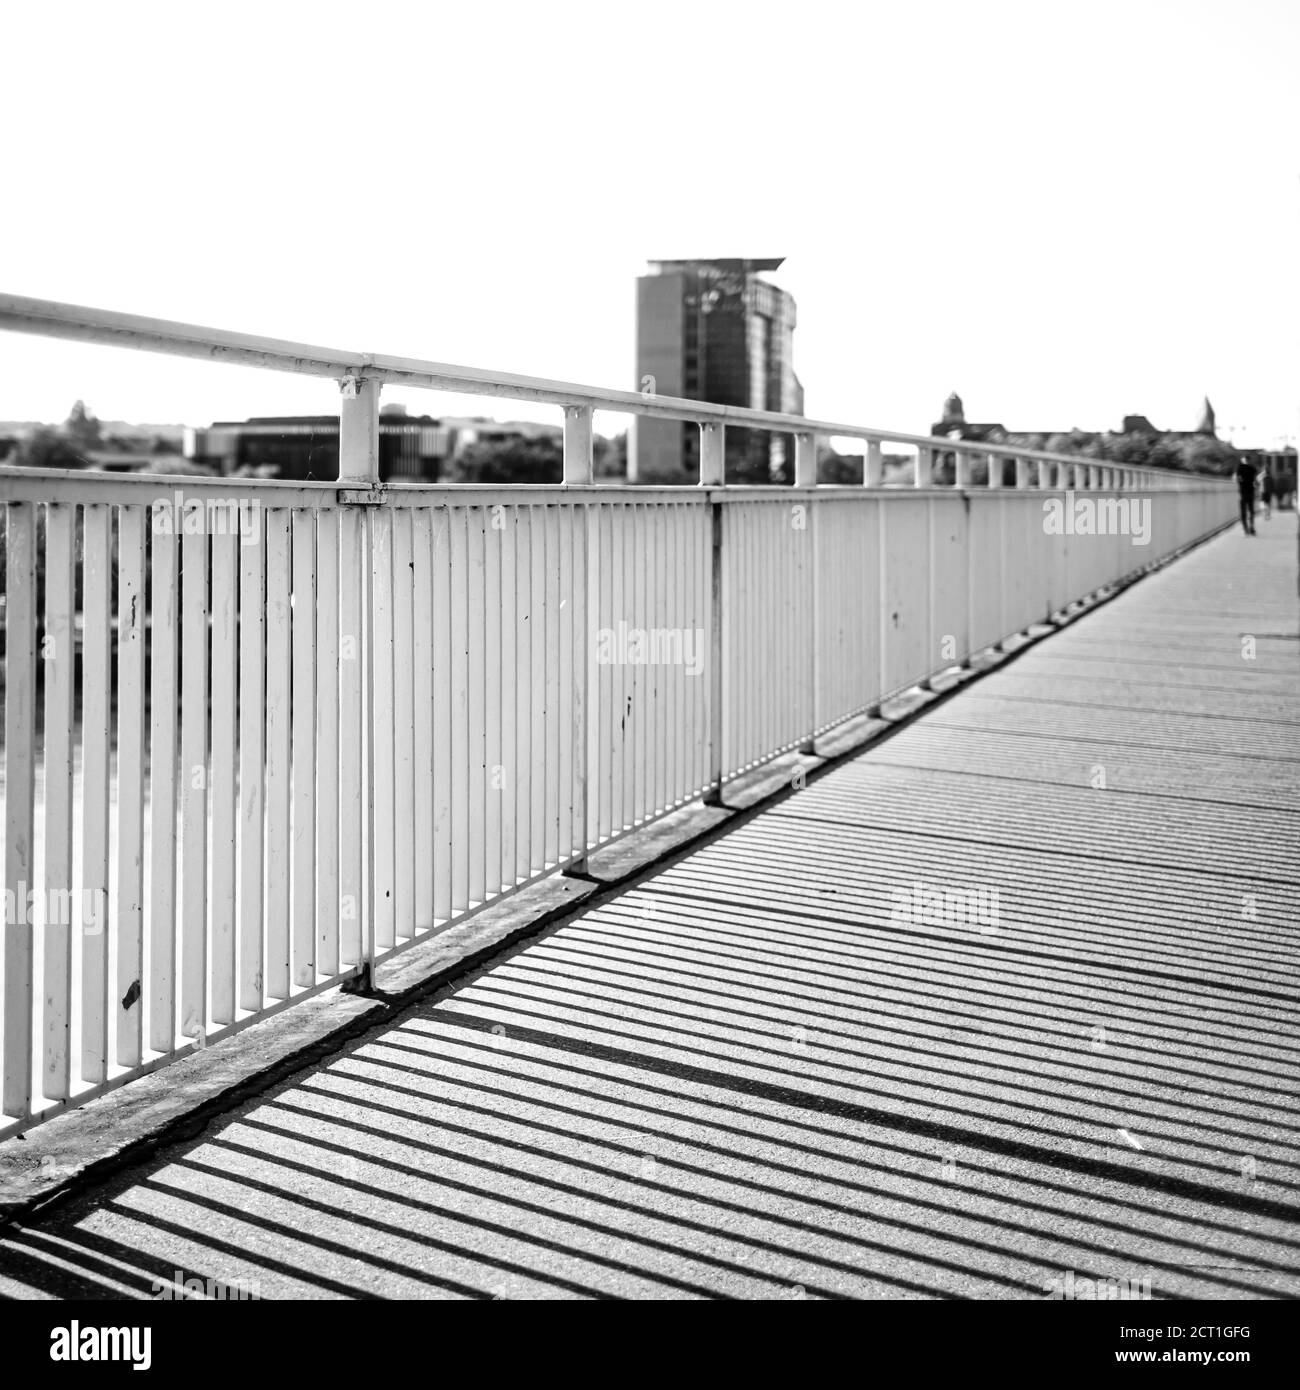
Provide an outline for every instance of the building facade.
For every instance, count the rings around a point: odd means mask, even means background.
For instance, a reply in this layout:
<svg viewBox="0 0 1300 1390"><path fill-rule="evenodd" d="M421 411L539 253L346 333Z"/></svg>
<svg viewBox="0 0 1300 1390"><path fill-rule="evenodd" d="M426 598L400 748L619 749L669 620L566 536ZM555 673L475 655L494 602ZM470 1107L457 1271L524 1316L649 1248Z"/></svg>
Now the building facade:
<svg viewBox="0 0 1300 1390"><path fill-rule="evenodd" d="M338 476L339 416L323 416L255 417L243 422L219 421L206 428L190 428L184 435L185 456L215 469L219 474L257 474L289 480L328 479ZM400 407L381 411L379 434L380 478L436 481L455 444L455 433L430 416L411 417Z"/></svg>
<svg viewBox="0 0 1300 1390"><path fill-rule="evenodd" d="M930 426L930 434L935 437L974 442L1019 445L1036 448L1045 448L1044 441L1076 432L1072 428L1043 430L1009 429L1000 422L971 422L966 419L962 399L954 392L945 401L940 420ZM1188 440L1203 439L1213 441L1217 439L1215 412L1209 400L1205 397L1197 429L1191 431L1163 430L1156 427L1143 415L1126 415L1117 434L1140 436L1153 439Z"/></svg>
<svg viewBox="0 0 1300 1390"><path fill-rule="evenodd" d="M637 283L637 384L641 392L791 414L803 414L803 392L791 362L796 309L792 296L760 277L759 272L778 269L784 258L656 261ZM630 429L629 482L668 484L695 483L699 466L699 430L694 424L636 416ZM777 482L793 480L793 445L785 435L730 427L725 443L728 481Z"/></svg>

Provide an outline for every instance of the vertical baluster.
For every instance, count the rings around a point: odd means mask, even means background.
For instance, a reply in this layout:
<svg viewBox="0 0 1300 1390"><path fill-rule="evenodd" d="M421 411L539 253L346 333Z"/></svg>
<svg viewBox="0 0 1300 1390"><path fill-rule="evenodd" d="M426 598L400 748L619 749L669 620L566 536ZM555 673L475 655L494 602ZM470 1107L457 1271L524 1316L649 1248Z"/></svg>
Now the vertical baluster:
<svg viewBox="0 0 1300 1390"><path fill-rule="evenodd" d="M761 500L751 507L750 551L752 570L758 581L753 593L760 596L759 601L747 603L748 631L745 662L750 689L764 692L760 705L762 716L746 761L758 761L782 740L789 726L791 667L789 656L789 615L787 607L793 580L793 541L796 536L787 516L777 517L777 508ZM769 613L772 617L772 628L766 626Z"/></svg>
<svg viewBox="0 0 1300 1390"><path fill-rule="evenodd" d="M532 634L534 613L532 605L532 508L521 504L511 508L514 557L515 729L515 759L516 773L513 791L515 838L514 882L530 879L532 872L532 785L533 773L532 728L534 702L532 680Z"/></svg>
<svg viewBox="0 0 1300 1390"><path fill-rule="evenodd" d="M340 515L336 509L322 509L316 513L316 606L316 684L316 830L314 855L316 867L316 969L326 978L338 974L340 966L340 697L342 672L339 653L339 601Z"/></svg>
<svg viewBox="0 0 1300 1390"><path fill-rule="evenodd" d="M308 508L295 508L292 514L291 683L291 760L292 768L291 823L292 927L291 982L298 987L311 987L315 982L315 781L316 629L317 621L315 512Z"/></svg>
<svg viewBox="0 0 1300 1390"><path fill-rule="evenodd" d="M721 725L712 729L712 708L721 706L722 668L720 620L715 622L714 603L715 586L720 599L723 574L720 553L715 554L715 538L720 552L721 540L721 522L720 507L711 502L698 517L694 577L694 600L697 625L702 631L705 645L705 664L693 711L693 736L689 746L694 755L693 788L704 788L706 799L712 795L715 765L720 778L722 753Z"/></svg>
<svg viewBox="0 0 1300 1390"><path fill-rule="evenodd" d="M33 926L28 913L28 894L36 885L36 867L33 849L35 813L36 587L36 505L13 501L6 506L5 743L5 884L3 1110L7 1116L25 1117L30 1111L32 1086L34 977L33 970Z"/></svg>
<svg viewBox="0 0 1300 1390"><path fill-rule="evenodd" d="M82 940L82 1079L94 1085L106 1079L108 1063L109 938L111 929L109 899L110 714L111 708L111 551L112 509L102 503L85 507L83 527L83 650L82 673L83 751L83 900L89 904L89 919L85 924Z"/></svg>
<svg viewBox="0 0 1300 1390"><path fill-rule="evenodd" d="M686 616L684 603L685 531L689 510L683 504L671 503L665 506L665 601L667 625L678 634L678 664L667 671L668 684L663 719L665 738L665 759L663 808L675 806L683 799L684 787L680 762L684 717L684 684L686 677L688 654L693 653L693 636Z"/></svg>
<svg viewBox="0 0 1300 1390"><path fill-rule="evenodd" d="M208 858L207 851L210 768L208 754L209 650L209 548L206 528L190 530L188 516L182 546L182 671L181 736L182 758L181 817L181 1033L202 1043L208 1031Z"/></svg>
<svg viewBox="0 0 1300 1390"><path fill-rule="evenodd" d="M825 659L824 649L819 640L820 608L819 578L820 558L820 508L815 498L809 497L808 502L809 511L802 552L804 577L802 587L807 638L803 660L807 678L804 697L803 726L807 734L803 749L809 754L816 754L815 738L820 722L818 698L822 664Z"/></svg>
<svg viewBox="0 0 1300 1390"><path fill-rule="evenodd" d="M451 649L452 577L450 527L454 511L449 505L435 508L431 517L432 539L432 624L434 719L434 796L433 807L434 919L444 921L451 917L453 909L452 861L454 846L452 796L454 759L460 751L453 748L453 705L458 698Z"/></svg>
<svg viewBox="0 0 1300 1390"><path fill-rule="evenodd" d="M116 1017L116 1061L119 1066L136 1067L142 1061L144 877L145 696L146 573L148 512L142 505L123 507L119 513L117 713L117 902L116 925L117 982L113 994Z"/></svg>
<svg viewBox="0 0 1300 1390"><path fill-rule="evenodd" d="M499 745L503 784L497 794L500 805L500 855L498 863L492 870L494 879L504 888L512 887L517 881L517 837L518 790L522 769L518 762L517 731L518 669L517 562L519 539L516 508L502 506L494 510L494 518L500 516L498 536L500 568L499 579L500 718Z"/></svg>
<svg viewBox="0 0 1300 1390"><path fill-rule="evenodd" d="M432 567L432 519L428 506L412 508L413 644L414 705L413 711L414 743L413 753L415 877L414 907L416 927L423 929L431 927L434 920L433 891L434 836L433 815L434 755Z"/></svg>
<svg viewBox="0 0 1300 1390"><path fill-rule="evenodd" d="M602 503L597 507L594 546L590 562L594 572L598 597L592 619L593 639L596 643L596 668L598 761L596 785L598 840L603 840L611 834L615 816L614 804L615 744L617 724L614 708L613 668L609 660L612 634L615 623L613 607L615 517L620 507L616 504Z"/></svg>
<svg viewBox="0 0 1300 1390"><path fill-rule="evenodd" d="M212 535L212 620L211 837L211 924L212 1018L221 1025L235 1020L236 916L236 735L237 642L236 617L240 546L238 501L223 503L226 514L221 527Z"/></svg>
<svg viewBox="0 0 1300 1390"><path fill-rule="evenodd" d="M483 520L482 619L478 641L482 646L483 716L484 762L484 837L482 899L496 895L501 889L501 840L502 804L507 791L502 782L504 769L501 748L501 641L502 623L501 600L501 531L495 521L499 514L486 507L478 511Z"/></svg>
<svg viewBox="0 0 1300 1390"><path fill-rule="evenodd" d="M646 648L651 625L649 583L652 544L650 509L638 503L634 509L635 560L633 574L633 601L634 625L644 635L641 650L641 660L631 666L634 738L633 823L638 825L644 818L646 811L649 753L647 737L651 720L649 693L649 668L644 663L647 656Z"/></svg>
<svg viewBox="0 0 1300 1390"><path fill-rule="evenodd" d="M76 661L75 506L57 503L46 506L45 581L45 632L41 655L45 682L44 735L45 852L44 865L45 903L72 903L73 877L74 706ZM52 1100L69 1097L71 1078L71 1011L73 926L77 915L71 911L51 920L45 929L43 1024L44 1048L41 1090ZM20 609L10 607L9 641L22 653L24 628ZM11 606L18 595L11 575L7 588ZM12 733L7 733L6 748L16 748Z"/></svg>
<svg viewBox="0 0 1300 1390"><path fill-rule="evenodd" d="M266 514L267 576L266 623L266 768L265 945L264 998L275 1000L289 998L290 986L291 861L290 857L291 691L291 513L286 509L273 509Z"/></svg>
<svg viewBox="0 0 1300 1390"><path fill-rule="evenodd" d="M798 691L806 678L794 645L795 607L802 598L802 569L799 555L806 536L807 499L802 503L804 528L796 532L784 510L765 502L755 506L756 517L761 518L761 529L755 535L755 565L764 576L767 596L766 611L777 615L776 630L777 644L773 670L777 673L776 698L769 705L769 718L761 744L754 752L758 760L792 740L797 728L799 709ZM751 673L756 682L761 664L760 655L765 637L757 608L751 609L753 639ZM770 566L765 562L770 554L777 562Z"/></svg>
<svg viewBox="0 0 1300 1390"><path fill-rule="evenodd" d="M596 843L598 830L599 719L597 681L594 663L593 624L598 590L593 557L597 509L589 500L577 511L575 522L580 553L577 605L574 619L575 667L580 682L582 709L575 717L575 740L579 740L578 804L575 810L575 841L581 852L579 868L585 871L587 866L587 850Z"/></svg>
<svg viewBox="0 0 1300 1390"><path fill-rule="evenodd" d="M573 507L561 504L552 510L557 548L556 580L558 593L555 618L557 639L554 653L556 673L557 699L555 710L555 726L557 748L556 773L556 861L567 862L573 850L572 837L574 793L574 707L579 699L574 681L572 620L574 611L574 558Z"/></svg>
<svg viewBox="0 0 1300 1390"><path fill-rule="evenodd" d="M393 700L390 717L393 734L394 815L394 911L395 935L397 939L412 937L416 924L415 896L414 751L414 679L413 548L411 508L401 504L391 510L392 544Z"/></svg>
<svg viewBox="0 0 1300 1390"><path fill-rule="evenodd" d="M169 1053L176 1045L177 1004L176 991L177 864L176 860L178 681L179 545L170 501L156 503L151 550L152 575L150 680L151 684L150 759L149 1039L152 1050Z"/></svg>
<svg viewBox="0 0 1300 1390"><path fill-rule="evenodd" d="M238 835L239 1005L242 1010L258 1011L263 1005L263 877L265 861L266 687L267 586L266 563L269 515L258 501L252 505L248 514L258 530L251 542L241 545L239 591L239 812Z"/></svg>
<svg viewBox="0 0 1300 1390"><path fill-rule="evenodd" d="M548 867L559 862L560 785L561 775L560 737L565 718L560 706L560 536L558 507L545 507L539 512L543 519L546 558L543 576L542 614L545 626L544 702L545 706L545 743L544 862Z"/></svg>
<svg viewBox="0 0 1300 1390"><path fill-rule="evenodd" d="M451 734L452 909L454 913L463 912L469 905L470 860L473 829L470 823L470 780L473 775L473 751L470 746L470 715L468 707L469 669L469 588L470 582L466 520L468 508L455 507L450 510L451 606L451 676L453 696Z"/></svg>
<svg viewBox="0 0 1300 1390"><path fill-rule="evenodd" d="M650 669L653 680L653 781L647 809L652 816L668 805L667 784L667 756L671 691L675 687L678 668L668 663L672 653L671 644L667 651L650 652L655 663ZM653 562L654 611L651 628L670 633L677 625L668 605L667 586L668 524L671 514L671 504L656 502L651 513L654 521L653 534Z"/></svg>
<svg viewBox="0 0 1300 1390"><path fill-rule="evenodd" d="M546 540L546 509L533 506L530 510L531 528L531 595L530 599L531 671L530 681L532 700L531 723L531 843L532 857L530 874L542 870L546 864L547 832L546 827L548 720L546 693L547 658L546 653L546 567L548 562Z"/></svg>

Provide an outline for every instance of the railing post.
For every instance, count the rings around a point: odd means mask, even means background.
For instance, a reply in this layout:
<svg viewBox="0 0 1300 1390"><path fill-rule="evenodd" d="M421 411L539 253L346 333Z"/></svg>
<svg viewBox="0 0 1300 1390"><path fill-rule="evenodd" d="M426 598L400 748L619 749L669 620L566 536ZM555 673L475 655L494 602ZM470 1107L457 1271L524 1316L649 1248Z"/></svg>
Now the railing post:
<svg viewBox="0 0 1300 1390"><path fill-rule="evenodd" d="M1023 490L1030 486L1030 460L1018 456L1015 460L1015 488Z"/></svg>
<svg viewBox="0 0 1300 1390"><path fill-rule="evenodd" d="M864 462L864 487L880 487L883 483L883 458L881 442L877 440L867 440Z"/></svg>
<svg viewBox="0 0 1300 1390"><path fill-rule="evenodd" d="M1083 490L1085 485L1084 480L1086 473L1086 467L1081 464L1067 464L1069 480L1068 487L1075 491Z"/></svg>
<svg viewBox="0 0 1300 1390"><path fill-rule="evenodd" d="M1037 488L1042 489L1049 489L1052 484L1052 475L1055 465L1045 460L1037 460Z"/></svg>
<svg viewBox="0 0 1300 1390"><path fill-rule="evenodd" d="M361 697L362 713L361 783L364 889L361 895L360 943L362 967L356 986L360 992L368 992L374 987L376 948L375 938L376 906L374 823L374 659L373 642L374 564L373 512L370 506L342 509L341 536L353 524L360 530L361 575L339 575L344 584L359 583L361 592L359 650L363 673ZM353 375L341 379L339 481L373 489L379 485L379 400L382 384L376 380Z"/></svg>
<svg viewBox="0 0 1300 1390"><path fill-rule="evenodd" d="M810 648L806 664L810 721L809 731L799 750L806 754L815 754L815 733L817 725L818 637L817 508L814 497L807 500L808 524L802 534L805 538L804 559L808 588L807 598L810 634ZM796 436L795 486L815 488L817 483L816 434L800 432Z"/></svg>
<svg viewBox="0 0 1300 1390"><path fill-rule="evenodd" d="M957 450L954 454L954 486L959 489L969 489L971 481L971 472L972 460L970 454L962 450Z"/></svg>
<svg viewBox="0 0 1300 1390"><path fill-rule="evenodd" d="M710 692L708 746L708 776L703 800L706 805L721 805L723 784L723 649L724 604L723 599L723 524L722 503L716 495L711 502L710 593Z"/></svg>
<svg viewBox="0 0 1300 1390"><path fill-rule="evenodd" d="M699 426L700 432L700 486L723 486L725 481L725 424L718 422L701 422Z"/></svg>
<svg viewBox="0 0 1300 1390"><path fill-rule="evenodd" d="M593 481L594 472L593 457L593 410L591 406L577 406L565 405L564 410L563 458L563 484L568 485L590 485Z"/></svg>
<svg viewBox="0 0 1300 1390"><path fill-rule="evenodd" d="M382 383L373 379L350 376L341 379L340 443L338 473L339 481L371 485L379 482L379 399Z"/></svg>
<svg viewBox="0 0 1300 1390"><path fill-rule="evenodd" d="M817 638L818 612L817 544L817 507L814 499L810 498L807 505L809 509L808 526L803 534L806 538L805 559L809 590L808 599L810 630L810 650L807 665L809 688L810 729L807 737L801 745L801 751L810 754L815 752L815 733L817 722L818 644ZM815 488L817 484L817 438L814 432L798 432L795 437L795 486Z"/></svg>
<svg viewBox="0 0 1300 1390"><path fill-rule="evenodd" d="M1004 461L1001 455L988 454L988 479L987 484L989 488L1000 488L1003 484L1003 467Z"/></svg>
<svg viewBox="0 0 1300 1390"><path fill-rule="evenodd" d="M915 470L914 486L918 488L931 486L933 454L929 446L922 445L917 447L917 456Z"/></svg>
<svg viewBox="0 0 1300 1390"><path fill-rule="evenodd" d="M1087 471L1087 480L1086 485L1089 490L1097 490L1100 486L1100 468L1096 465L1089 465Z"/></svg>
<svg viewBox="0 0 1300 1390"><path fill-rule="evenodd" d="M795 485L802 487L815 487L817 483L817 463L816 434L800 432L795 435Z"/></svg>
<svg viewBox="0 0 1300 1390"><path fill-rule="evenodd" d="M707 783L703 801L709 805L720 805L722 801L723 759L723 561L722 546L723 518L721 501L716 498L710 504L711 537L709 570L710 576L710 686ZM700 486L721 487L725 485L725 424L721 422L701 422Z"/></svg>

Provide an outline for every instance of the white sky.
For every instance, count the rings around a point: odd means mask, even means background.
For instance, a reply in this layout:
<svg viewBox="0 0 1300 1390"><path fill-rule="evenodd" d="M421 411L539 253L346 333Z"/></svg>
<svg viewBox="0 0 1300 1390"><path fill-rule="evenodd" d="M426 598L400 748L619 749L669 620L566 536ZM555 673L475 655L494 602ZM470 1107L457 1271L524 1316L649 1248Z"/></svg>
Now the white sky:
<svg viewBox="0 0 1300 1390"><path fill-rule="evenodd" d="M649 258L786 255L778 280L800 304L794 356L813 416L909 431L927 429L950 390L961 392L970 418L1021 428L1117 428L1123 413L1143 412L1164 428L1194 428L1204 393L1241 444L1300 434L1296 389L1300 135L1296 86L1300 9L1294 0L839 0L790 3L522 4L144 4L39 2L5 7L0 105L0 290L360 350L397 353L618 387L633 387L634 280ZM0 333L0 419L61 419L80 396L103 418L183 422L337 408L333 384ZM524 407L385 391L415 408L538 417Z"/></svg>

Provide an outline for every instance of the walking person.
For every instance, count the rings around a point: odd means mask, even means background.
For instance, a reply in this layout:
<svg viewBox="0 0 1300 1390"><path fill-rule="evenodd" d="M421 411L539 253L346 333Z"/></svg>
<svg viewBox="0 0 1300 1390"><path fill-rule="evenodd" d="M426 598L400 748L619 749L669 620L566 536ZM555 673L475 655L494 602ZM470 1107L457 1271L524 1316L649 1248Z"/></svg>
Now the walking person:
<svg viewBox="0 0 1300 1390"><path fill-rule="evenodd" d="M1244 532L1249 535L1255 535L1254 514L1255 489L1257 468L1252 460L1243 457L1236 465L1236 479L1239 491L1240 515Z"/></svg>
<svg viewBox="0 0 1300 1390"><path fill-rule="evenodd" d="M1262 472L1260 491L1260 496L1266 520L1271 518L1271 508L1274 492L1273 480L1270 472L1266 467Z"/></svg>

